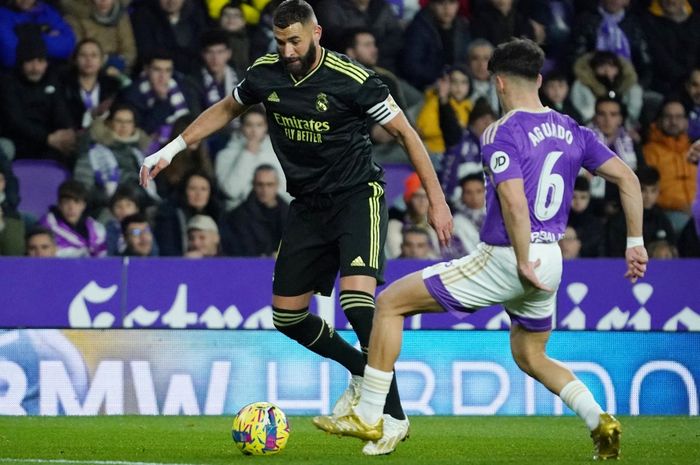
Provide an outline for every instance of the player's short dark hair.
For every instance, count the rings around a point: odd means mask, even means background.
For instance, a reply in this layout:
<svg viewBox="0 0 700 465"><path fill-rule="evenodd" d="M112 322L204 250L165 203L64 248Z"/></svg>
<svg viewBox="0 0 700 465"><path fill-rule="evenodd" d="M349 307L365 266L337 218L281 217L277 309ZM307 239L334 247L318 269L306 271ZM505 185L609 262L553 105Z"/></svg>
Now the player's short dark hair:
<svg viewBox="0 0 700 465"><path fill-rule="evenodd" d="M62 199L70 199L87 202L88 196L88 192L85 186L81 182L71 179L64 182L59 186L58 191L58 197L59 201Z"/></svg>
<svg viewBox="0 0 700 465"><path fill-rule="evenodd" d="M354 27L346 30L343 34L340 44L340 51L344 53L347 49L356 47L357 36L361 34L368 34L374 36L372 30L366 27Z"/></svg>
<svg viewBox="0 0 700 465"><path fill-rule="evenodd" d="M479 172L477 173L475 172L462 177L459 181L459 185L462 186L467 182L476 181L480 182L482 185L485 184L485 181L483 173Z"/></svg>
<svg viewBox="0 0 700 465"><path fill-rule="evenodd" d="M227 32L222 29L218 28L215 28L204 31L200 37L200 50L204 51L209 47L217 45L223 45L227 48L230 48L230 45Z"/></svg>
<svg viewBox="0 0 700 465"><path fill-rule="evenodd" d="M310 21L315 18L315 14L311 6L304 0L285 0L278 6L273 15L273 25L281 29L285 29L291 25L297 23L306 24Z"/></svg>
<svg viewBox="0 0 700 465"><path fill-rule="evenodd" d="M148 223L148 220L145 214L141 213L137 213L127 216L122 220L120 224L122 233L125 234L130 224L135 223Z"/></svg>
<svg viewBox="0 0 700 465"><path fill-rule="evenodd" d="M590 192L590 183L588 179L586 177L582 176L578 176L575 180L574 187L574 191L577 191Z"/></svg>
<svg viewBox="0 0 700 465"><path fill-rule="evenodd" d="M660 181L660 175L659 171L655 168L651 166L642 166L638 168L636 173L640 183L643 186L653 186L657 185Z"/></svg>
<svg viewBox="0 0 700 465"><path fill-rule="evenodd" d="M46 235L50 237L51 241L55 243L55 234L51 230L41 226L34 226L27 231L25 235L25 242L28 242L32 237L40 235Z"/></svg>
<svg viewBox="0 0 700 465"><path fill-rule="evenodd" d="M496 47L488 64L488 70L494 74L504 74L522 78L529 80L536 80L544 63L545 56L543 51L536 43L529 39L513 39L509 41L501 44Z"/></svg>

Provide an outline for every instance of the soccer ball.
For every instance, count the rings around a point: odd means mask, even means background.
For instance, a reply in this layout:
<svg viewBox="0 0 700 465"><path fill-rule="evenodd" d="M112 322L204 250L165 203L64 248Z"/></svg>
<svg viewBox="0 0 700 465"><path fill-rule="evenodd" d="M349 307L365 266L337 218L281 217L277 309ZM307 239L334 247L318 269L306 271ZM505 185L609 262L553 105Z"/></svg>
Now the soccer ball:
<svg viewBox="0 0 700 465"><path fill-rule="evenodd" d="M271 455L280 452L286 445L290 432L289 424L285 414L279 407L267 402L256 402L247 405L240 410L234 419L232 427L232 439L244 455Z"/></svg>

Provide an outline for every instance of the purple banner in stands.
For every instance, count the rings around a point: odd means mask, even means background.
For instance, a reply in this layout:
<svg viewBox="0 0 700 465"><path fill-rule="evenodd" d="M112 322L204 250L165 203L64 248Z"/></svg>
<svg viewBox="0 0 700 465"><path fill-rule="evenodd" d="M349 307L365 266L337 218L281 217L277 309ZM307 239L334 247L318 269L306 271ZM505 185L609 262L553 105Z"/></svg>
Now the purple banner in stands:
<svg viewBox="0 0 700 465"><path fill-rule="evenodd" d="M201 260L175 259L120 259L116 258L93 260L2 258L0 262L0 327L109 328L170 328L273 329L270 303L273 260L223 259ZM623 260L601 259L566 262L557 301L556 328L565 330L700 331L700 295L697 284L700 273L700 260L654 261L646 278L633 286L623 279L624 265ZM507 329L511 321L502 309L494 306L471 315L447 313L415 316L407 319L405 325L408 329ZM347 328L347 320L335 298L314 297L310 308L338 328ZM388 263L386 277L389 282L425 266L428 262L395 260Z"/></svg>

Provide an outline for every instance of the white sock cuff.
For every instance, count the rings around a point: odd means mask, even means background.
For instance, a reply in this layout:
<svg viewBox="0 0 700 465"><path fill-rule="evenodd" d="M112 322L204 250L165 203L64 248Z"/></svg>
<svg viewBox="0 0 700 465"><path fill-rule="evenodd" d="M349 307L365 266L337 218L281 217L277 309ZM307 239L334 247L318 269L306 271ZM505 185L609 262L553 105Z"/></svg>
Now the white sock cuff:
<svg viewBox="0 0 700 465"><path fill-rule="evenodd" d="M566 384L559 393L559 397L563 400L568 403L573 401L573 399L583 392L589 391L588 389L580 380L576 379Z"/></svg>
<svg viewBox="0 0 700 465"><path fill-rule="evenodd" d="M368 365L365 366L364 375L365 379L368 377L379 380L383 381L387 381L391 382L393 378L393 371L387 372L376 369Z"/></svg>

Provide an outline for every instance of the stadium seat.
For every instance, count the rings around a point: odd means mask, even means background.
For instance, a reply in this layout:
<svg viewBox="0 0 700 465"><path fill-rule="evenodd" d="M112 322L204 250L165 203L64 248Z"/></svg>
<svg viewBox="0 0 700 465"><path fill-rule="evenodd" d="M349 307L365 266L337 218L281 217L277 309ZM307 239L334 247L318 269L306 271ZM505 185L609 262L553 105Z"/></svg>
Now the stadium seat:
<svg viewBox="0 0 700 465"><path fill-rule="evenodd" d="M388 163L383 165L385 172L385 179L386 183L385 192L385 197L387 206L391 207L399 196L403 195L404 188L404 183L407 177L414 171L412 166L408 164L398 163Z"/></svg>
<svg viewBox="0 0 700 465"><path fill-rule="evenodd" d="M70 177L70 173L60 164L52 160L41 160L23 159L14 161L12 165L13 171L19 182L20 199L19 210L33 215L38 218L45 214L50 206L56 203L56 199L58 187L61 183Z"/></svg>

